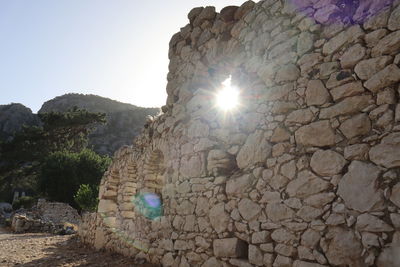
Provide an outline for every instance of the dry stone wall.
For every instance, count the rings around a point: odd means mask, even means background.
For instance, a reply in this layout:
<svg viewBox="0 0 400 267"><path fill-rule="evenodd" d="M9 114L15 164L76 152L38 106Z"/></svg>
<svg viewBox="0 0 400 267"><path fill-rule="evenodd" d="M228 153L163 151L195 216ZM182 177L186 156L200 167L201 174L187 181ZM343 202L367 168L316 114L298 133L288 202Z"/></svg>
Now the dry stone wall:
<svg viewBox="0 0 400 267"><path fill-rule="evenodd" d="M294 1L264 0L256 3L249 1L238 7L228 6L216 14L214 7L194 8L188 16L190 22L171 38L169 52L168 99L161 115L149 121L141 136L136 139L133 146L120 149L115 155L114 162L102 180L98 213L86 217L81 235L87 243L165 266L279 266L313 267L328 266L400 266L400 107L399 103L400 61L400 1L388 1L387 5L378 5L384 1L349 1L323 0ZM230 112L222 112L215 104L215 93L230 75L234 85L240 88L240 107ZM134 206L135 195L146 192L161 195L164 215L153 220L147 218ZM348 2L352 2L352 8L339 16Z"/></svg>

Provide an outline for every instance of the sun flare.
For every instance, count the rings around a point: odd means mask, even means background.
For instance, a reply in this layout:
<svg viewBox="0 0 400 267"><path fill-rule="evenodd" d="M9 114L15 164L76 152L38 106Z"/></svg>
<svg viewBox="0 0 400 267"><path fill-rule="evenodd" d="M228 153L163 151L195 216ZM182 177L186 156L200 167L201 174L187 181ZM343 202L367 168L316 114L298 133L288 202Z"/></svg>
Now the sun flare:
<svg viewBox="0 0 400 267"><path fill-rule="evenodd" d="M230 77L222 83L222 87L218 92L216 96L217 98L217 104L219 108L225 111L228 111L233 109L238 106L239 100L239 90L233 86L232 87L231 81L231 77Z"/></svg>

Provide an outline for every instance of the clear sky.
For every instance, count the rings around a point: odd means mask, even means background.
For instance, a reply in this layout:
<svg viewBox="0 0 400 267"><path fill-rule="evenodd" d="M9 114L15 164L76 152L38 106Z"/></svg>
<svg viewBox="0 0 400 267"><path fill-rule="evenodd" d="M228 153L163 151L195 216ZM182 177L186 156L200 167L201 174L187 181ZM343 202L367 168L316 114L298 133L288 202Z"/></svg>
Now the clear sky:
<svg viewBox="0 0 400 267"><path fill-rule="evenodd" d="M0 104L21 103L29 107L35 112L40 108L43 102L66 93L96 94L123 102L147 107L162 106L166 100L166 77L168 69L168 44L172 35L188 23L187 14L193 7L215 5L218 11L226 5L240 5L246 0L72 0L0 0Z"/></svg>

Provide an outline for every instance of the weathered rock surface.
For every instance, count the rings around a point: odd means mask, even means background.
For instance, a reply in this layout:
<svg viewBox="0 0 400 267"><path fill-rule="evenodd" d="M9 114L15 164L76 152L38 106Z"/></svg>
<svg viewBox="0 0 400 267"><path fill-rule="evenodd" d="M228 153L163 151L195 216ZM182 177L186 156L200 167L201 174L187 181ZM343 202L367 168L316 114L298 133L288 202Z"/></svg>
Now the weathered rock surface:
<svg viewBox="0 0 400 267"><path fill-rule="evenodd" d="M362 162L358 161L353 161L350 165L346 174L342 178L339 183L338 192L339 196L344 200L346 204L349 208L354 209L361 212L365 212L375 208L380 204L383 199L381 191L374 186L379 176L380 171L375 165Z"/></svg>
<svg viewBox="0 0 400 267"><path fill-rule="evenodd" d="M400 133L393 133L382 139L381 143L371 148L369 154L371 160L376 164L381 165L387 168L392 168L400 166Z"/></svg>
<svg viewBox="0 0 400 267"><path fill-rule="evenodd" d="M296 140L299 145L310 146L324 147L325 146L331 146L335 144L335 134L333 130L330 125L329 121L323 121L315 122L300 128L295 132L295 136Z"/></svg>
<svg viewBox="0 0 400 267"><path fill-rule="evenodd" d="M315 172L319 175L324 176L332 176L341 172L346 163L346 161L343 157L343 156L338 153L331 150L318 150L318 151L314 153L311 159L310 165L314 172Z"/></svg>

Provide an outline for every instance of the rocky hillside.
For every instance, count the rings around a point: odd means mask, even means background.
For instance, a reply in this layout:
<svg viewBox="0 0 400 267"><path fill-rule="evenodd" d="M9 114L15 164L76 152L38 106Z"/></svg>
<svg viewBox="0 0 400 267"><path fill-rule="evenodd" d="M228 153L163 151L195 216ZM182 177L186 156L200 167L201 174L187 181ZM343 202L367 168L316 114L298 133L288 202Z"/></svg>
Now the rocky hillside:
<svg viewBox="0 0 400 267"><path fill-rule="evenodd" d="M63 112L75 106L85 109L92 112L99 112L106 113L107 117L107 123L104 125L99 125L90 136L89 141L97 153L113 155L111 154L123 145L130 144L135 136L139 134L144 124L145 124L146 116L159 114L160 108L143 108L94 95L74 94L66 94L45 102L39 112L40 113L52 111L56 111Z"/></svg>
<svg viewBox="0 0 400 267"><path fill-rule="evenodd" d="M6 105L0 105L0 139L7 140L16 132L20 130L23 125L31 126L39 124L39 120L36 114L33 114L31 110L23 105L18 103L13 103Z"/></svg>
<svg viewBox="0 0 400 267"><path fill-rule="evenodd" d="M160 108L143 108L94 95L72 94L62 95L44 103L39 113L54 111L64 112L75 106L86 109L92 112L99 112L106 113L108 122L104 125L99 125L90 136L89 142L97 153L112 155L120 146L132 143L132 139L139 134L146 120L146 116L159 114ZM14 104L0 105L0 139L6 140L10 138L14 132L19 131L24 124L29 126L34 125L39 125L40 121L37 115L32 113L30 109L21 104Z"/></svg>

